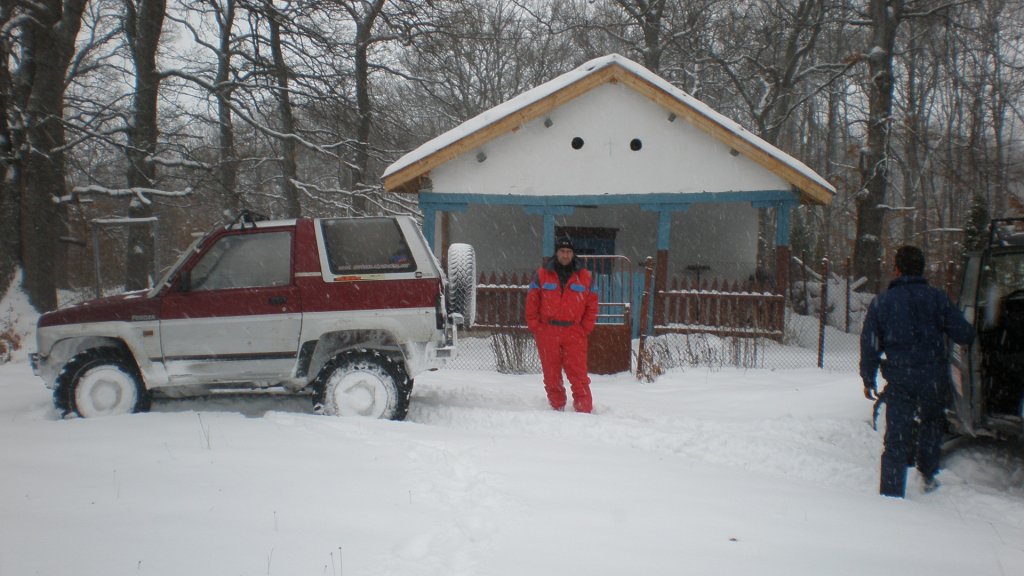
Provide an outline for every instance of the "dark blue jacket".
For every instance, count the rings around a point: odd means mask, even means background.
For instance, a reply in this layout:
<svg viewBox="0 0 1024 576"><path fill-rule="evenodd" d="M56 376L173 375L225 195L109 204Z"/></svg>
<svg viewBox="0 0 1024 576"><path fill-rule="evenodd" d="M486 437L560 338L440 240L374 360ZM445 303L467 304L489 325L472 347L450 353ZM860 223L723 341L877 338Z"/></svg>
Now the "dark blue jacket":
<svg viewBox="0 0 1024 576"><path fill-rule="evenodd" d="M877 296L870 304L861 333L860 373L865 386L874 386L881 353L885 352L886 358L883 374L887 381L909 381L944 372L948 360L945 337L949 336L955 343L968 344L974 339L974 330L942 290L929 286L922 276L900 276L891 282L887 291Z"/></svg>

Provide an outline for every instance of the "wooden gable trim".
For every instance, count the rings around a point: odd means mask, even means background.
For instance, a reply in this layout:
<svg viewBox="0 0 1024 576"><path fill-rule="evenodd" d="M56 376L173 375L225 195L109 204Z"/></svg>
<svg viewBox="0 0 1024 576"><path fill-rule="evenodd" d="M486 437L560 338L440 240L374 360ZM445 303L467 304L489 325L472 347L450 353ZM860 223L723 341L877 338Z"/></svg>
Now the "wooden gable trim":
<svg viewBox="0 0 1024 576"><path fill-rule="evenodd" d="M618 80L670 111L678 115L773 173L777 174L802 192L806 199L816 204L828 205L832 197L831 192L809 177L733 132L716 121L669 94L664 90L627 70L619 68L621 73L616 76Z"/></svg>
<svg viewBox="0 0 1024 576"><path fill-rule="evenodd" d="M831 202L832 192L816 181L726 128L718 122L676 98L668 92L616 63L611 64L584 76L547 96L511 113L418 160L383 179L384 189L390 192L419 193L421 183L431 170L497 137L509 132L606 82L621 82L670 111L676 114L788 182L803 193L802 198L812 203L825 205Z"/></svg>
<svg viewBox="0 0 1024 576"><path fill-rule="evenodd" d="M618 66L608 66L567 85L547 96L494 121L490 124L446 146L384 178L384 187L385 191L410 192L418 192L418 177L426 174L431 170L499 136L516 129L534 119L608 81L613 77Z"/></svg>

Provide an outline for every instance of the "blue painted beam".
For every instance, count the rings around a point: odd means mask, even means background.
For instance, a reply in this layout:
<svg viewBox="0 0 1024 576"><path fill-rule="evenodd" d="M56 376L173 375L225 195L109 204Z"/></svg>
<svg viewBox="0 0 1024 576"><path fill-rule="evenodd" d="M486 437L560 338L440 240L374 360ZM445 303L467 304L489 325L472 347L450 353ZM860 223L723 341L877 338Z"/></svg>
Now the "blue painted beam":
<svg viewBox="0 0 1024 576"><path fill-rule="evenodd" d="M692 204L747 202L771 205L780 202L799 202L799 194L791 190L760 190L762 191L679 193L655 193L647 194L536 196L506 194L500 195L434 192L420 192L419 197L420 205L468 205L472 204L487 205L505 205L551 207L638 205L657 210L667 206L679 207Z"/></svg>

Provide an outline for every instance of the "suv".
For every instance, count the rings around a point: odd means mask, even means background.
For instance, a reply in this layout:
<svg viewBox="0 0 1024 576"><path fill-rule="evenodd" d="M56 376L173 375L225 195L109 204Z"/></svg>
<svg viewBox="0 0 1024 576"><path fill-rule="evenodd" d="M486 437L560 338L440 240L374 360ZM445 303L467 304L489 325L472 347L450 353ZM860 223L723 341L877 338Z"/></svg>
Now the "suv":
<svg viewBox="0 0 1024 576"><path fill-rule="evenodd" d="M1024 218L994 219L990 225L988 243L984 249L967 255L958 305L967 320L973 324L977 332L977 340L970 346L954 346L951 352L951 370L953 389L950 408L947 412L954 431L974 436L982 435L1006 437L1024 436Z"/></svg>
<svg viewBox="0 0 1024 576"><path fill-rule="evenodd" d="M192 245L153 289L94 300L41 315L38 324L36 353L31 355L33 371L54 391L54 403L63 415L90 417L147 410L152 393L176 398L218 391L276 389L312 395L315 412L402 420L407 413L414 377L424 370L436 369L455 354L458 325L473 318L475 303L475 260L471 246L455 243L449 251L449 277L444 275L415 221L409 216L266 221L245 212L228 225L218 227Z"/></svg>

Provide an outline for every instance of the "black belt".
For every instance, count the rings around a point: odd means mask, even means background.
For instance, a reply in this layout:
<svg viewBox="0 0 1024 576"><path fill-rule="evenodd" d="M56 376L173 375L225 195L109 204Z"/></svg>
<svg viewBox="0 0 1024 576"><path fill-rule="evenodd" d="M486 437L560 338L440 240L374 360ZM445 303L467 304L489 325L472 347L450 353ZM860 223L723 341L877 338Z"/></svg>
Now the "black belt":
<svg viewBox="0 0 1024 576"><path fill-rule="evenodd" d="M575 322L567 321L549 320L549 324L554 326L567 327L575 326Z"/></svg>

